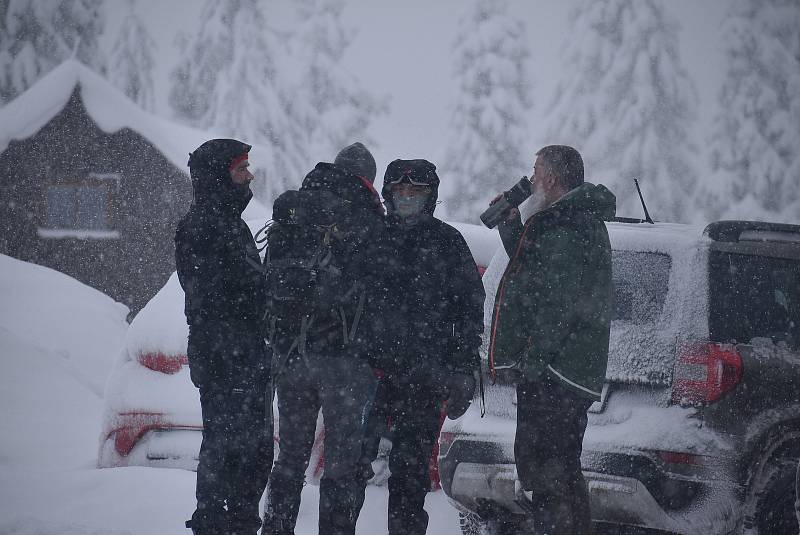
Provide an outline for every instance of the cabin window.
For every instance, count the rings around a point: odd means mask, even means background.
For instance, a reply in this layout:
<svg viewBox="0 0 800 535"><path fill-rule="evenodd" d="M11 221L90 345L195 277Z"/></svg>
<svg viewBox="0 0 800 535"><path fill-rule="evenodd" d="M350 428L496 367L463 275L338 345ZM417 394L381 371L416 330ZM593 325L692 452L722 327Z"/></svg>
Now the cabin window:
<svg viewBox="0 0 800 535"><path fill-rule="evenodd" d="M104 174L90 174L89 179L83 183L73 184L52 184L46 188L46 216L45 227L39 229L39 236L52 238L69 237L94 238L116 238L119 234L112 229L112 220L110 216L111 196L118 186L118 175Z"/></svg>
<svg viewBox="0 0 800 535"><path fill-rule="evenodd" d="M106 230L108 221L107 215L108 193L106 188L94 186L50 186L47 193L47 228L58 229Z"/></svg>

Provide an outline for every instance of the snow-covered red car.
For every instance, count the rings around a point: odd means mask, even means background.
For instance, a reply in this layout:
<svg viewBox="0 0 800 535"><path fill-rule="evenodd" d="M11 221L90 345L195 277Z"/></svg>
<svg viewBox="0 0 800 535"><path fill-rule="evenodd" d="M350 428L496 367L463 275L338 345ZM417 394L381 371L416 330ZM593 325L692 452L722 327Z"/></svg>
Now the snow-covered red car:
<svg viewBox="0 0 800 535"><path fill-rule="evenodd" d="M198 391L190 381L186 354L188 329L183 311L185 295L174 272L167 282L134 319L127 334L124 347L109 377L105 392L105 406L98 462L100 467L138 466L156 466L196 470L201 438L202 423ZM464 236L482 273L500 243L496 233L475 225L453 224ZM308 475L312 478L318 477L322 467L322 428L320 420ZM256 232L267 218L247 219L252 231ZM279 431L276 418L276 442Z"/></svg>

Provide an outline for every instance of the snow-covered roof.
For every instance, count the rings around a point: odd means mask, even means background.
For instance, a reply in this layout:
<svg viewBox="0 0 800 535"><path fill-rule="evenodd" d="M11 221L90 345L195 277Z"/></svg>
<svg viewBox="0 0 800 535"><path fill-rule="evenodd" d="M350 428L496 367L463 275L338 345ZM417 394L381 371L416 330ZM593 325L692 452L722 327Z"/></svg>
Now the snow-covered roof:
<svg viewBox="0 0 800 535"><path fill-rule="evenodd" d="M74 59L69 59L48 73L15 99L0 109L0 152L5 151L11 141L27 139L34 135L60 112L67 104L76 86L80 86L80 97L88 114L101 130L108 133L114 133L124 128L128 128L142 135L174 165L186 173L188 154L209 138L223 136L177 124L146 112L104 78ZM254 167L258 167L256 161L267 161L258 157L258 148L254 146L251 152Z"/></svg>

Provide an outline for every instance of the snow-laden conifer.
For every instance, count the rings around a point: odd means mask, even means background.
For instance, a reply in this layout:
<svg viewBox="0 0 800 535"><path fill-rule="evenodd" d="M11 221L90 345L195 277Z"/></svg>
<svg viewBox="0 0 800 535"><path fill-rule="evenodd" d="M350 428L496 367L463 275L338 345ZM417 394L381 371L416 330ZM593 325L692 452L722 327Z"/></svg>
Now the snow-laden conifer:
<svg viewBox="0 0 800 535"><path fill-rule="evenodd" d="M183 55L173 72L169 103L178 118L196 127L213 130L269 149L269 162L258 162L258 166L267 166L267 174L254 183L255 194L267 202L289 187L298 185L308 165L303 124L292 111L291 101L294 97L282 88L276 58L287 53L285 43L288 37L270 25L269 4L255 0L233 0L222 2L208 0L203 7L200 29L191 36Z"/></svg>
<svg viewBox="0 0 800 535"><path fill-rule="evenodd" d="M343 0L298 0L295 4L297 9L298 25L292 44L292 55L297 64L302 66L293 99L294 111L302 119L308 138L308 147L312 159L322 160L331 159L341 148L355 140L363 141L371 147L374 143L367 132L370 122L378 115L387 111L387 105L383 100L363 90L354 74L345 70L340 62L355 36L355 29L342 25L341 14L344 4Z"/></svg>
<svg viewBox="0 0 800 535"><path fill-rule="evenodd" d="M800 216L800 85L800 4L795 0L740 0L732 6L723 28L727 43L727 74L720 95L712 140L711 165L714 172L714 180L708 198L714 201L714 217L758 217L796 222Z"/></svg>
<svg viewBox="0 0 800 535"><path fill-rule="evenodd" d="M531 89L526 72L526 30L522 22L514 19L507 12L507 1L477 0L460 20L453 50L454 58L453 73L458 83L458 92L455 96L445 160L440 165L441 173L453 184L451 197L446 206L448 217L458 221L476 222L494 194L508 188L523 174L529 173L533 149L528 146L526 135L526 121L531 102L529 97Z"/></svg>
<svg viewBox="0 0 800 535"><path fill-rule="evenodd" d="M108 77L110 81L140 106L144 109L150 111L154 111L154 94L153 71L154 66L153 53L155 46L154 40L140 18L135 11L135 0L128 0L128 13L122 22L122 26L113 46L108 68Z"/></svg>
<svg viewBox="0 0 800 535"><path fill-rule="evenodd" d="M72 56L100 73L105 73L105 59L98 47L98 38L104 23L104 16L101 7L101 0L8 0L0 4L0 82L0 104L10 101L63 61Z"/></svg>
<svg viewBox="0 0 800 535"><path fill-rule="evenodd" d="M606 184L617 195L618 215L640 217L644 214L632 179L639 178L652 217L660 220L687 221L699 217L691 208L698 178L694 163L696 146L692 138L696 122L696 92L678 53L678 24L666 15L663 4L650 0L585 0L572 12L571 32L566 36L562 77L546 115L549 136L543 142L574 145L584 156L587 180Z"/></svg>

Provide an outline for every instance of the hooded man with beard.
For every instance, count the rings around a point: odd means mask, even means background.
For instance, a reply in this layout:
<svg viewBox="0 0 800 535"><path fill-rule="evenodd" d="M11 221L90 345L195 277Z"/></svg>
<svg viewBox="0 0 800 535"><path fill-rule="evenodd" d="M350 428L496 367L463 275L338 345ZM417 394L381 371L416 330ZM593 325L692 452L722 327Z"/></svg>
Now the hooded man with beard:
<svg viewBox="0 0 800 535"><path fill-rule="evenodd" d="M429 518L424 509L424 501L430 486L428 461L440 430L442 403L447 401L447 415L456 419L467 411L475 391L475 374L479 369L479 350L483 328L484 290L476 264L464 239L456 229L434 217L439 183L435 165L426 160L393 160L386 169L382 191L388 211L388 243L395 260L385 268L391 273L387 308L385 312L384 361L377 364L385 373L383 384L393 429L390 458L388 531L390 535L424 535Z"/></svg>
<svg viewBox="0 0 800 535"><path fill-rule="evenodd" d="M249 170L248 154L252 146L232 139L214 139L204 143L190 155L189 165L193 188L193 201L188 212L179 222L175 236L177 273L185 294L185 315L189 326L188 355L191 380L199 390L203 423L203 435L197 471L196 510L186 525L196 535L254 535L261 526L258 506L270 472L273 454L270 372L270 361L263 335L266 298L266 283L263 267L251 232L240 216L252 197L249 184L254 179Z"/></svg>

